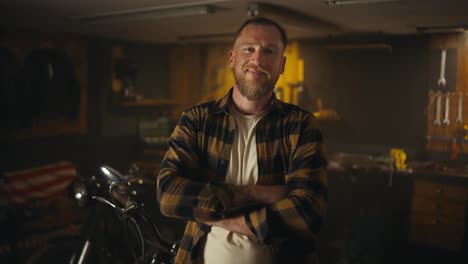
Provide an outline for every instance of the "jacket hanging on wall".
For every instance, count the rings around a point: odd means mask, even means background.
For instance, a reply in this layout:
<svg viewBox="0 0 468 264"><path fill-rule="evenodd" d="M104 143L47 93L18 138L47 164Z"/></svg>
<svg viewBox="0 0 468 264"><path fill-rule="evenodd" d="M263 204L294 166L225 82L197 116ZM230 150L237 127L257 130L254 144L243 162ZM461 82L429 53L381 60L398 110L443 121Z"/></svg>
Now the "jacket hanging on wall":
<svg viewBox="0 0 468 264"><path fill-rule="evenodd" d="M17 89L24 103L21 107L26 108L32 119L43 119L64 118L77 119L80 100L80 86L78 81L75 76L75 69L72 61L68 55L62 49L43 48L45 49L35 49L30 52L24 61L23 67L21 71Z"/></svg>

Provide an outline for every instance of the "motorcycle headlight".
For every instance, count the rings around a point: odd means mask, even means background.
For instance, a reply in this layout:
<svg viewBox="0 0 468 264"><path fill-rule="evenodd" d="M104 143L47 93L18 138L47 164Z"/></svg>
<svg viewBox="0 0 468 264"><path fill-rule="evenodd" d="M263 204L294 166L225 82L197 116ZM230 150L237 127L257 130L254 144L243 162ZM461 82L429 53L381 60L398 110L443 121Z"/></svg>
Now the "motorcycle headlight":
<svg viewBox="0 0 468 264"><path fill-rule="evenodd" d="M78 204L81 207L85 205L88 199L88 195L87 191L86 186L83 182L79 181L78 181L74 183L73 189L74 193L74 197Z"/></svg>

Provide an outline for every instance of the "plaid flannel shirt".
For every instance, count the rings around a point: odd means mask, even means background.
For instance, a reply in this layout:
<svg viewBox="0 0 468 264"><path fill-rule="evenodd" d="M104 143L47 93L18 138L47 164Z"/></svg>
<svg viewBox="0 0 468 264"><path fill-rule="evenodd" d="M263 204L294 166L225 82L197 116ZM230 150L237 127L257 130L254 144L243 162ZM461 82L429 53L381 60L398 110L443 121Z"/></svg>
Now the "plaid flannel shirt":
<svg viewBox="0 0 468 264"><path fill-rule="evenodd" d="M232 98L232 90L220 100L197 105L183 113L173 132L157 178L157 196L161 211L164 215L188 220L176 259L176 263L203 263L201 243L211 228L201 222L220 219L234 215L243 214L249 227L259 240L272 245L277 263L316 263L315 243L326 209L327 187L326 161L323 141L317 120L309 113L296 106L279 101L273 96L267 113L256 125L256 140L258 160L258 185L286 185L287 197L273 204L265 206L253 203L242 191L242 187L225 184L225 177L227 172L235 130L235 121L229 110Z"/></svg>

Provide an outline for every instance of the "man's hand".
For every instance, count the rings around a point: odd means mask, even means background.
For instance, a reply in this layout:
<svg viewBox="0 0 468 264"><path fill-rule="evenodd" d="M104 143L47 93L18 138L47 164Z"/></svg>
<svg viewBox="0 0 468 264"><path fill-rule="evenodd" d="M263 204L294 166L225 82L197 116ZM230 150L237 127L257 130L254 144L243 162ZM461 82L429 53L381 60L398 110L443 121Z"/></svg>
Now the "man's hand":
<svg viewBox="0 0 468 264"><path fill-rule="evenodd" d="M206 224L210 226L215 226L223 228L235 233L241 234L247 236L251 238L255 238L255 236L250 230L245 221L244 215L240 215L238 216L215 221L211 221L203 222Z"/></svg>

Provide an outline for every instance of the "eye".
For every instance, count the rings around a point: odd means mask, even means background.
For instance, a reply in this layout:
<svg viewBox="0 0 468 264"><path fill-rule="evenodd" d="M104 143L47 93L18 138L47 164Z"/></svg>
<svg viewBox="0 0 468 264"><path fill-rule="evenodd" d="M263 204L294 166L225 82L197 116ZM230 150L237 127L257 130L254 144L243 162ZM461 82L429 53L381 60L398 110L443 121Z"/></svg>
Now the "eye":
<svg viewBox="0 0 468 264"><path fill-rule="evenodd" d="M271 54L275 54L276 52L276 50L271 48L266 48L265 50L264 48L264 53L270 55Z"/></svg>
<svg viewBox="0 0 468 264"><path fill-rule="evenodd" d="M249 52L250 53L255 51L256 50L252 47L245 47L244 50L245 52Z"/></svg>

